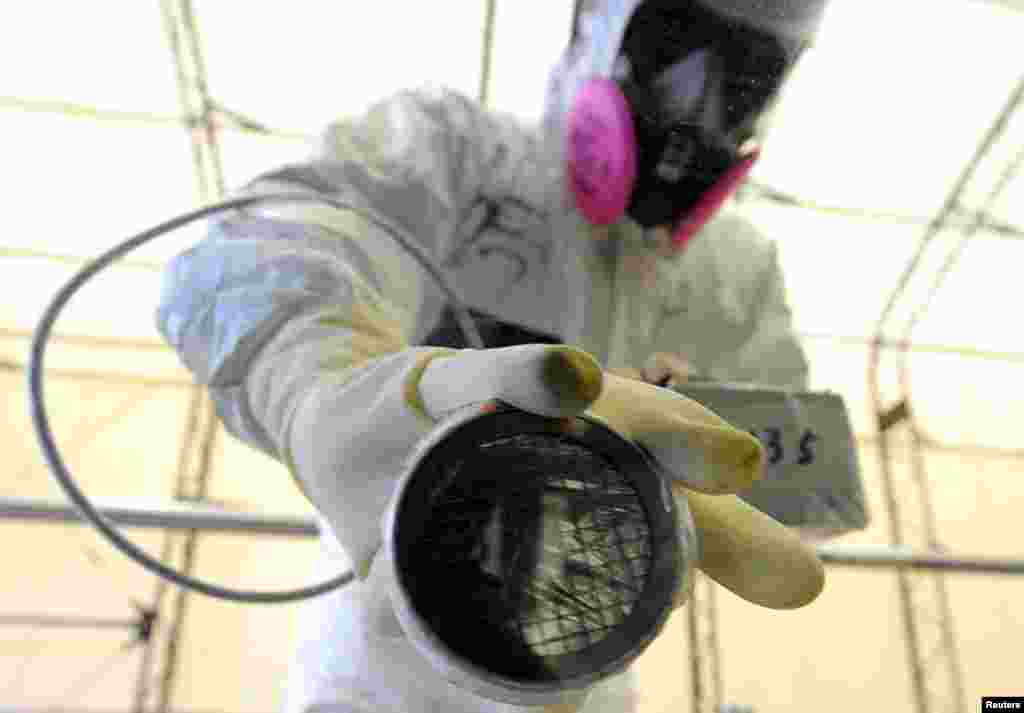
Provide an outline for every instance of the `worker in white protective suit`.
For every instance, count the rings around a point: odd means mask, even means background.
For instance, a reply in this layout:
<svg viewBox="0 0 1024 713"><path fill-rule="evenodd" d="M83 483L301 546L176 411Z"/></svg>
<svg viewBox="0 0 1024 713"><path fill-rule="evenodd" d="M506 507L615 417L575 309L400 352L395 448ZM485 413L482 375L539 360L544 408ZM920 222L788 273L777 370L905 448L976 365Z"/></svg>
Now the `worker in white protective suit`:
<svg viewBox="0 0 1024 713"><path fill-rule="evenodd" d="M403 91L327 128L316 156L256 178L242 193L316 191L355 203L347 212L314 203L260 206L216 220L206 238L169 264L158 314L158 328L214 399L229 432L286 465L319 514L323 546L320 580L353 566L356 581L305 604L285 704L286 713L321 711L638 711L639 693L629 670L547 708L520 707L483 698L443 679L409 643L389 609L376 558L381 548L381 524L405 456L444 416L469 404L499 401L548 417L591 413L645 448L672 475L688 574L696 567L753 603L781 609L803 606L818 596L824 582L821 564L792 532L734 497L763 472L763 448L754 438L661 384L693 377L803 388L808 368L791 323L775 246L744 219L721 207L756 158L764 118L793 64L811 41L826 0L586 0L580 4L572 42L552 72L543 126L529 128L443 88ZM480 322L487 349L467 349L443 294L421 267L369 218L380 219L410 235L444 268ZM676 600L685 604L693 578L687 575Z"/></svg>

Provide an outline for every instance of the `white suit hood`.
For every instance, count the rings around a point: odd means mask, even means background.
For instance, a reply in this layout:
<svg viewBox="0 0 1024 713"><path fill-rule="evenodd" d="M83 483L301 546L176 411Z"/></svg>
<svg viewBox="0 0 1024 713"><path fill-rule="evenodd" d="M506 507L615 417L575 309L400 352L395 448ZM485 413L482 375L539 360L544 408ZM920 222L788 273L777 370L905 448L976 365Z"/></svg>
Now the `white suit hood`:
<svg viewBox="0 0 1024 713"><path fill-rule="evenodd" d="M575 40L563 52L550 73L545 101L544 128L547 139L560 160L564 155L565 118L577 93L588 79L612 77L617 56L631 18L643 0L580 0L575 25ZM802 42L809 42L818 29L827 0L698 0L703 4L740 23Z"/></svg>

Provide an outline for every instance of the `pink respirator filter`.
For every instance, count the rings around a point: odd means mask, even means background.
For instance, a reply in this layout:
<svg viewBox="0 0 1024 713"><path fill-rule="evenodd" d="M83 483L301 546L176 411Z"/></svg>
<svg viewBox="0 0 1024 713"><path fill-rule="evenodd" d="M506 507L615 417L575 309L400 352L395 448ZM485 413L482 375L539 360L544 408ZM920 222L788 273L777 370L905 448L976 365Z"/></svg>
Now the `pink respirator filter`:
<svg viewBox="0 0 1024 713"><path fill-rule="evenodd" d="M589 81L579 92L567 118L567 179L569 189L581 214L590 222L597 225L607 225L618 219L626 210L636 179L638 162L635 131L628 104L615 82L609 79L598 78Z"/></svg>

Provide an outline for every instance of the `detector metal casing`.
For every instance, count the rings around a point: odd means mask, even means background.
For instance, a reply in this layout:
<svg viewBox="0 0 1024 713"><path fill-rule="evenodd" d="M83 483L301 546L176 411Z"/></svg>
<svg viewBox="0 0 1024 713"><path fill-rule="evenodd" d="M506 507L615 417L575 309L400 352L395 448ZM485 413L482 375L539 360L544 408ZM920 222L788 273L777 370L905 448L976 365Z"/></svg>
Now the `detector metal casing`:
<svg viewBox="0 0 1024 713"><path fill-rule="evenodd" d="M586 414L567 420L547 418L502 405L494 412L482 412L479 404L456 411L418 444L408 460L384 520L384 553L391 585L391 601L397 620L413 645L447 681L488 699L528 706L565 702L605 678L625 670L659 634L672 611L674 595L685 576L677 519L676 504L667 480L642 450ZM428 577L411 575L415 564L409 560L430 519L429 502L444 488L442 467L484 442L526 434L557 435L607 460L633 488L646 514L649 529L650 557L642 590L625 618L585 652L536 657L541 675L521 676L502 671L499 657L488 661L472 660L459 645L460 635L436 624L438 618L421 609L429 589L435 597L442 592L455 609L461 597L468 605L475 592L454 590L441 570ZM478 629L472 636L486 637L488 632ZM470 627L474 624L464 620L461 626Z"/></svg>

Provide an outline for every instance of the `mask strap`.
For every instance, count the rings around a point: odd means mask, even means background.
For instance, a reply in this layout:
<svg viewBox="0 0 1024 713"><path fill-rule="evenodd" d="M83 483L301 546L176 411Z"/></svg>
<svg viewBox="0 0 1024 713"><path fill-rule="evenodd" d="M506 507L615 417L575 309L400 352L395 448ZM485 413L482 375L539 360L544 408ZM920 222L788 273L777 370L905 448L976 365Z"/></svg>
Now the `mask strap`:
<svg viewBox="0 0 1024 713"><path fill-rule="evenodd" d="M680 221L672 236L672 248L678 251L683 249L697 232L708 222L730 196L734 194L740 183L746 178L760 154L760 149L755 149L735 162L702 196L687 216Z"/></svg>

